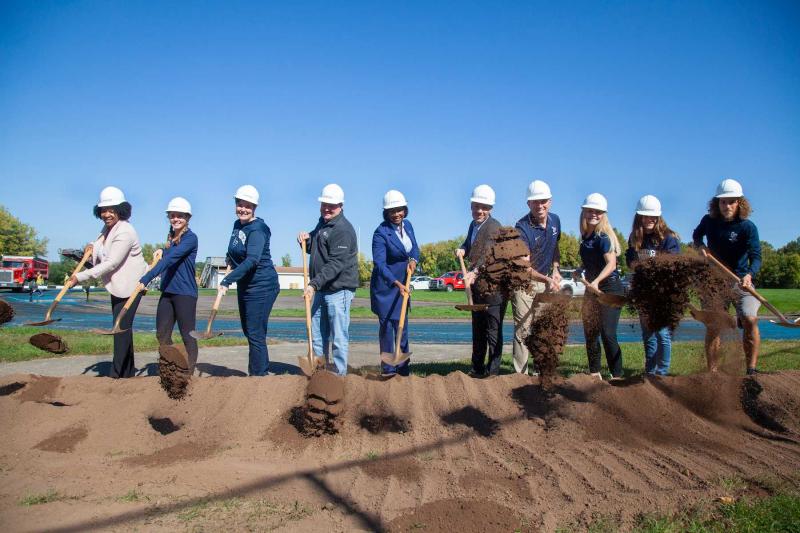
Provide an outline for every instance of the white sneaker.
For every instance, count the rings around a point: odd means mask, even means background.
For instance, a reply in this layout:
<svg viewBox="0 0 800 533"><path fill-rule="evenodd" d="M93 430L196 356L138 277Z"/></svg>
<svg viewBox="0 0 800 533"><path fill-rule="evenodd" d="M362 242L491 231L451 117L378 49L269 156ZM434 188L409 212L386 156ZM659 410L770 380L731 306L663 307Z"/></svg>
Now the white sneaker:
<svg viewBox="0 0 800 533"><path fill-rule="evenodd" d="M596 378L601 381L603 380L602 375L600 372L590 373L591 376Z"/></svg>

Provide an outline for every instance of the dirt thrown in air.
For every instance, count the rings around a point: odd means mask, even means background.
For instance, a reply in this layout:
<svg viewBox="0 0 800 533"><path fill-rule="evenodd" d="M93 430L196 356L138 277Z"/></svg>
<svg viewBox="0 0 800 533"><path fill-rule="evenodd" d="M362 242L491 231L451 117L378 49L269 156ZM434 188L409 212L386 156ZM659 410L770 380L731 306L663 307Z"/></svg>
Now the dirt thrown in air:
<svg viewBox="0 0 800 533"><path fill-rule="evenodd" d="M481 294L490 294L501 293L509 297L517 290L530 290L531 278L529 271L530 263L525 257L529 255L529 250L527 246L521 239L516 229L512 227L503 227L498 229L494 236L492 245L485 255L486 261L480 268L475 283L476 290Z"/></svg>
<svg viewBox="0 0 800 533"><path fill-rule="evenodd" d="M167 393L168 397L174 400L181 400L186 396L190 382L188 356L185 347L181 344L176 344L172 345L159 345L159 367L160 383L163 390Z"/></svg>
<svg viewBox="0 0 800 533"><path fill-rule="evenodd" d="M570 304L570 298L564 294L549 298L550 303L542 304L539 311L532 320L528 335L525 340L525 344L532 355L543 387L549 390L556 375L560 357L563 352L567 340L569 323L568 311Z"/></svg>
<svg viewBox="0 0 800 533"><path fill-rule="evenodd" d="M334 434L338 433L341 422L340 416L344 409L344 379L330 372L321 370L314 373L308 382L306 393L306 401L303 406L291 408L289 415L289 423L302 435L306 437L318 437L328 434Z"/></svg>
<svg viewBox="0 0 800 533"><path fill-rule="evenodd" d="M687 310L691 309L691 297L696 294L702 303L703 309L712 312L702 315L707 326L725 330L729 326L729 322L725 317L727 304L731 298L731 284L718 269L714 268L705 260L691 255L678 255L666 254L640 261L634 268L629 295L630 306L645 317L646 322L651 330L659 330L665 327L675 329Z"/></svg>
<svg viewBox="0 0 800 533"><path fill-rule="evenodd" d="M0 299L0 325L9 322L14 318L15 312L13 306L5 301Z"/></svg>
<svg viewBox="0 0 800 533"><path fill-rule="evenodd" d="M59 336L48 333L39 333L30 337L29 342L34 346L44 351L57 354L61 354L66 353L69 349L65 341Z"/></svg>

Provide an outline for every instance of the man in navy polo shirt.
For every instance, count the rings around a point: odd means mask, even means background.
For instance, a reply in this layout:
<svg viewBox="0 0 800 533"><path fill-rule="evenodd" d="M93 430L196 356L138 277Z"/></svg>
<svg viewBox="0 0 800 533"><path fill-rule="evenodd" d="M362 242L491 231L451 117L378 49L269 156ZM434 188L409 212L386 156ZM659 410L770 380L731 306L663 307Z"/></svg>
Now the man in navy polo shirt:
<svg viewBox="0 0 800 533"><path fill-rule="evenodd" d="M558 245L561 235L561 226L559 216L549 212L552 202L552 195L548 184L540 180L535 180L529 184L527 192L527 203L530 211L516 223L515 227L530 250L530 261L535 281L533 283L533 294L529 294L524 291L515 291L512 298L512 307L514 322L513 357L515 370L519 373L527 373L529 353L524 341L529 331L530 324L535 312L534 308L536 295L543 293L547 290L558 291L561 279L559 268L560 256Z"/></svg>

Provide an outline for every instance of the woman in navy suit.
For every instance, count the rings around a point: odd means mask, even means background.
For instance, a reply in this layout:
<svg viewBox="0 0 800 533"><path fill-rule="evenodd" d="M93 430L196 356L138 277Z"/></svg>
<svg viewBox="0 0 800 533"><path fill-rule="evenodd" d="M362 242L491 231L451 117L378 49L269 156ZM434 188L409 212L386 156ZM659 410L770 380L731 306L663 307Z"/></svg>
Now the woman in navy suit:
<svg viewBox="0 0 800 533"><path fill-rule="evenodd" d="M403 296L406 292L405 285L407 267L415 271L420 253L411 224L405 219L408 213L407 203L403 194L395 190L390 190L385 194L383 202L383 221L374 231L372 243L373 269L370 285L371 310L379 317L379 335L381 352L394 353ZM409 376L409 359L397 366L391 366L381 361L382 373L385 377L397 374ZM402 353L408 353L408 329L406 325L403 330L400 343Z"/></svg>

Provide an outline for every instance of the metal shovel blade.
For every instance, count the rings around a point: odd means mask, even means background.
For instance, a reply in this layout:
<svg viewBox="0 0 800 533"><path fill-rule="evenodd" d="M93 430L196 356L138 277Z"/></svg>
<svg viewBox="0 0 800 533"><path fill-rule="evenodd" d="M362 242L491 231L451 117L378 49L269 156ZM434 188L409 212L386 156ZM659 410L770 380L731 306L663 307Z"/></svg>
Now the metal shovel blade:
<svg viewBox="0 0 800 533"><path fill-rule="evenodd" d="M57 319L43 320L45 321L27 323L24 325L29 326L42 326L46 325L62 320L62 318L55 318Z"/></svg>
<svg viewBox="0 0 800 533"><path fill-rule="evenodd" d="M190 336L198 340L205 340L219 336L223 336L223 332L218 332L198 331L194 330L190 332Z"/></svg>
<svg viewBox="0 0 800 533"><path fill-rule="evenodd" d="M130 328L124 329L113 329L109 330L96 328L94 329L90 329L90 332L97 334L106 335L114 335L125 332L129 331Z"/></svg>
<svg viewBox="0 0 800 533"><path fill-rule="evenodd" d="M310 377L313 375L316 370L317 366L315 363L310 360L308 356L298 356L298 365L305 376Z"/></svg>
<svg viewBox="0 0 800 533"><path fill-rule="evenodd" d="M386 364L392 366L398 366L408 360L412 354L412 352L402 353L402 352L398 354L386 352L381 352L381 360Z"/></svg>
<svg viewBox="0 0 800 533"><path fill-rule="evenodd" d="M477 312L484 311L488 309L488 304L457 304L454 306L457 310L466 311L473 311Z"/></svg>
<svg viewBox="0 0 800 533"><path fill-rule="evenodd" d="M792 322L788 321L784 322L785 321L771 319L770 322L777 325L784 327L793 328L800 328L800 323L797 322L799 321Z"/></svg>

